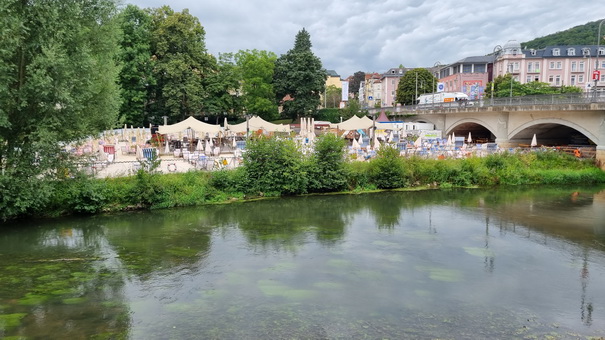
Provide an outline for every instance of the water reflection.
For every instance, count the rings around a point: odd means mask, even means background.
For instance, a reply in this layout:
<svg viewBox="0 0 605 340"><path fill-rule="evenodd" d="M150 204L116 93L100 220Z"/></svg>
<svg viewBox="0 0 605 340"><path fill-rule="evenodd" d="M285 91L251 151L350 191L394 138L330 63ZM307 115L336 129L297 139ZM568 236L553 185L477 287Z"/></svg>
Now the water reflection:
<svg viewBox="0 0 605 340"><path fill-rule="evenodd" d="M465 327L484 338L508 336L531 337L557 332L595 335L605 328L602 302L605 296L598 288L605 284L605 190L601 187L560 187L408 192L303 197L163 211L140 212L42 222L31 225L11 225L0 233L0 336L48 337L57 333L74 338L102 337L143 339L149 336L187 338L193 335L214 338L310 337L337 338L355 337L426 338L461 337Z"/></svg>

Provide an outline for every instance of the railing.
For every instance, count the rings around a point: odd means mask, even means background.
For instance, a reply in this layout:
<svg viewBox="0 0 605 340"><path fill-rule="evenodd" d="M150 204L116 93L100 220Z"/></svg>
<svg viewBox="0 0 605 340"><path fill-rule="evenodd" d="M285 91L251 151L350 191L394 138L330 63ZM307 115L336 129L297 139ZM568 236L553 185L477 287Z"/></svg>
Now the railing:
<svg viewBox="0 0 605 340"><path fill-rule="evenodd" d="M486 98L479 100L471 100L429 104L376 108L369 109L369 113L376 114L384 110L385 111L406 114L414 114L415 111L438 111L456 109L511 106L559 105L578 104L601 103L605 103L605 92L586 92L584 93L566 93L546 95L520 96L512 97Z"/></svg>

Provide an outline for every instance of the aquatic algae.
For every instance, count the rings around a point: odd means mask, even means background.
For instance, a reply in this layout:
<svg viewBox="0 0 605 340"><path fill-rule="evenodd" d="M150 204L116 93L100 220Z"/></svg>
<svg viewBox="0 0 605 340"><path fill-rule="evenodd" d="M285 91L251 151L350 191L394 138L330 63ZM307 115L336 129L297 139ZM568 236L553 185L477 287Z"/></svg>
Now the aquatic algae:
<svg viewBox="0 0 605 340"><path fill-rule="evenodd" d="M198 249L194 249L187 247L174 247L166 249L166 252L172 255L180 257L196 257L198 253Z"/></svg>
<svg viewBox="0 0 605 340"><path fill-rule="evenodd" d="M345 286L343 284L334 282L317 282L313 284L314 287L322 289L341 289Z"/></svg>
<svg viewBox="0 0 605 340"><path fill-rule="evenodd" d="M372 245L377 246L383 248L389 248L402 249L405 247L402 244L393 242L378 240L371 242Z"/></svg>
<svg viewBox="0 0 605 340"><path fill-rule="evenodd" d="M463 248L467 254L474 256L481 257L494 257L495 255L493 251L489 249L481 247L463 247Z"/></svg>
<svg viewBox="0 0 605 340"><path fill-rule="evenodd" d="M83 297L75 297L73 298L67 298L62 300L62 303L68 305L79 304L87 301L87 299Z"/></svg>
<svg viewBox="0 0 605 340"><path fill-rule="evenodd" d="M327 261L327 263L329 266L338 267L345 267L350 266L352 265L351 261L340 259L331 259Z"/></svg>
<svg viewBox="0 0 605 340"><path fill-rule="evenodd" d="M32 294L33 293L27 293L24 298L18 300L18 304L23 305L29 305L27 306L37 305L43 303L47 300L48 300L48 296Z"/></svg>
<svg viewBox="0 0 605 340"><path fill-rule="evenodd" d="M276 281L270 280L261 280L257 282L259 288L266 296L276 296L283 297L289 299L300 300L310 298L314 296L316 292L311 290L293 289L287 286Z"/></svg>
<svg viewBox="0 0 605 340"><path fill-rule="evenodd" d="M21 319L27 315L27 313L15 313L11 314L0 314L0 330L6 330L14 328L20 325L21 321Z"/></svg>
<svg viewBox="0 0 605 340"><path fill-rule="evenodd" d="M279 263L270 267L264 269L261 271L268 272L283 272L290 271L296 268L298 266L294 263L290 262L285 262L287 263Z"/></svg>
<svg viewBox="0 0 605 340"><path fill-rule="evenodd" d="M416 267L417 270L429 273L429 277L433 280L437 281L450 282L458 282L463 281L463 275L461 271L453 269L435 267L421 266Z"/></svg>

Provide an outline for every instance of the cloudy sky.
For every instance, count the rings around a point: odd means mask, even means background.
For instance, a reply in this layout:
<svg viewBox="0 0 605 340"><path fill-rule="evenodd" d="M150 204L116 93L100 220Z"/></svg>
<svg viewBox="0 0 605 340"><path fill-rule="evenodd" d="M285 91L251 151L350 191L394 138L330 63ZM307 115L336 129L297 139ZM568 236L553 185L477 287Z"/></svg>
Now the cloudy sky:
<svg viewBox="0 0 605 340"><path fill-rule="evenodd" d="M508 40L527 41L589 22L605 18L602 1L592 0L489 0L485 1L463 0L238 0L123 0L143 8L168 5L177 12L186 8L199 19L206 32L206 48L212 54L251 49L266 50L281 55L293 47L295 36L303 27L310 33L314 52L322 61L325 68L335 70L343 79L357 71L382 73L393 67L429 67L438 63L445 64L452 63L469 56L479 56L491 53L496 45L504 45Z"/></svg>

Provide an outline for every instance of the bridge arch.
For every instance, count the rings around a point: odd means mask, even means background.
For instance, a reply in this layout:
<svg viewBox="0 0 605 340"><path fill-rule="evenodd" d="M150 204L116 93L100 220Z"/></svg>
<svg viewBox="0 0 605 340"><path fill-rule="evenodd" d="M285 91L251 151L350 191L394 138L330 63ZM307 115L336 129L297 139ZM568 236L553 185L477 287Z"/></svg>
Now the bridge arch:
<svg viewBox="0 0 605 340"><path fill-rule="evenodd" d="M521 143L528 144L535 133L541 144L559 145L574 144L588 144L592 143L598 145L602 144L599 138L582 126L571 121L563 119L551 118L546 118L528 121L509 131L507 138L511 143ZM577 134L581 134L584 138L578 138ZM585 137L587 140L583 140Z"/></svg>
<svg viewBox="0 0 605 340"><path fill-rule="evenodd" d="M466 136L470 132L474 140L482 140L485 142L493 142L497 137L493 127L491 127L489 123L483 120L475 118L463 118L449 123L444 132L445 135L449 135L454 132L457 135L462 135Z"/></svg>

